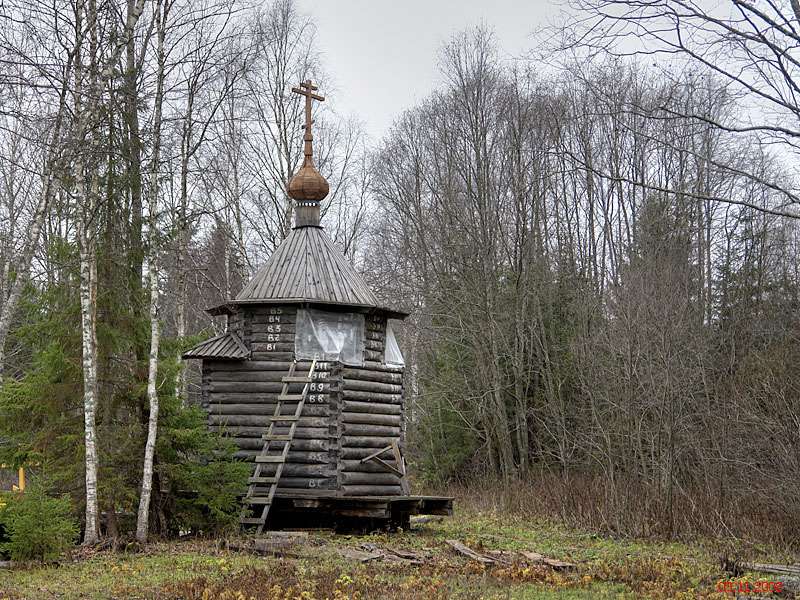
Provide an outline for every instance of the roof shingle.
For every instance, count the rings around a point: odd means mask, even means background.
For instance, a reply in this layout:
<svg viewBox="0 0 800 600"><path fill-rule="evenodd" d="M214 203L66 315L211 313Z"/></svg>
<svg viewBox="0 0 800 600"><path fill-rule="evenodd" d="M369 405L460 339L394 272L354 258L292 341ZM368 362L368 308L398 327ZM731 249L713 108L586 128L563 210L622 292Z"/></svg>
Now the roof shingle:
<svg viewBox="0 0 800 600"><path fill-rule="evenodd" d="M249 358L250 353L241 340L233 332L228 332L205 341L185 352L181 357L185 359L219 359L224 360Z"/></svg>

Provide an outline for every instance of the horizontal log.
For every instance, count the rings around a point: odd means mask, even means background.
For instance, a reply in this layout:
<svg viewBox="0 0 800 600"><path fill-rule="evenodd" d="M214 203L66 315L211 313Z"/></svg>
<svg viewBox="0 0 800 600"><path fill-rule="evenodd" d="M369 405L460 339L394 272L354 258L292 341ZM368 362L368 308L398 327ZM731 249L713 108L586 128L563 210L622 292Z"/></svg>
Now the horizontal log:
<svg viewBox="0 0 800 600"><path fill-rule="evenodd" d="M306 489L334 489L339 486L336 477L324 478L292 477L282 477L278 485L278 489L293 489L297 488ZM268 488L260 488L264 492L268 492Z"/></svg>
<svg viewBox="0 0 800 600"><path fill-rule="evenodd" d="M332 443L326 439L300 439L296 438L291 442L289 456L296 456L295 462L319 462L323 456L327 456L338 452L338 450L329 451L332 444L335 449L337 443ZM264 441L260 436L247 437L241 436L227 438L235 443L238 448L244 450L260 451L263 447ZM302 455L308 455L308 460L301 460Z"/></svg>
<svg viewBox="0 0 800 600"><path fill-rule="evenodd" d="M383 403L402 404L403 400L402 394L386 394L344 389L342 391L342 397L345 399L370 402L370 401Z"/></svg>
<svg viewBox="0 0 800 600"><path fill-rule="evenodd" d="M270 415L274 414L276 403L262 403L254 402L252 403L209 403L207 410L211 413L217 415ZM302 415L306 416L327 417L331 414L328 404L313 403L313 404L306 403L303 408ZM287 415L294 414L296 405L291 403L283 406L281 414Z"/></svg>
<svg viewBox="0 0 800 600"><path fill-rule="evenodd" d="M379 352L383 352L385 342L382 340L377 340L365 339L365 349L372 350Z"/></svg>
<svg viewBox="0 0 800 600"><path fill-rule="evenodd" d="M253 359L248 361L212 361L207 363L203 370L213 371L281 371L287 374L293 362L289 361L276 359L262 360ZM331 361L317 361L315 371L328 371L335 367L338 367L338 363ZM296 370L296 374L302 373L307 373L311 365L311 360L304 360L297 361Z"/></svg>
<svg viewBox="0 0 800 600"><path fill-rule="evenodd" d="M207 426L210 431L220 433L229 437L239 438L240 437L260 437L266 433L266 428L257 426L237 425L228 424L224 425L211 424ZM295 433L294 445L300 440L313 440L326 441L337 436L332 436L329 432L328 428L306 428L298 427Z"/></svg>
<svg viewBox="0 0 800 600"><path fill-rule="evenodd" d="M277 394L281 392L283 385L279 382L234 381L216 381L212 379L207 385L207 389L211 394L220 393L248 393L252 394L269 393Z"/></svg>
<svg viewBox="0 0 800 600"><path fill-rule="evenodd" d="M386 383L402 384L403 380L403 376L402 372L391 372L362 368L350 368L344 367L341 372L342 377L348 379L352 379L374 381Z"/></svg>
<svg viewBox="0 0 800 600"><path fill-rule="evenodd" d="M399 384L360 380L356 378L343 377L342 384L343 389L355 391L364 391L388 394L401 394L403 387Z"/></svg>
<svg viewBox="0 0 800 600"><path fill-rule="evenodd" d="M355 412L375 414L385 414L400 415L402 412L402 406L398 404L392 404L373 402L365 402L346 400L342 402L342 410L348 412L354 413Z"/></svg>
<svg viewBox="0 0 800 600"><path fill-rule="evenodd" d="M250 314L247 319L250 324L277 323L296 323L296 314L295 310L286 310L278 314L258 313Z"/></svg>
<svg viewBox="0 0 800 600"><path fill-rule="evenodd" d="M328 464L292 463L288 462L284 464L281 480L282 481L283 477L322 478L328 479L337 477L336 467ZM261 473L265 476L270 476L271 470L267 473L268 469L264 469Z"/></svg>
<svg viewBox="0 0 800 600"><path fill-rule="evenodd" d="M365 371L389 373L397 373L402 375L404 371L404 367L391 366L381 362L382 361L365 361L363 365L351 366L352 365L343 366L343 369L348 369L356 371Z"/></svg>
<svg viewBox="0 0 800 600"><path fill-rule="evenodd" d="M339 455L344 463L348 460L355 460L360 463L360 459L364 458L373 454L379 449L389 447L392 441L399 443L402 453L402 444L395 440L388 439L385 444L374 447L344 447L339 451ZM393 462L393 455L391 450L380 455L380 458L388 462Z"/></svg>
<svg viewBox="0 0 800 600"><path fill-rule="evenodd" d="M400 478L394 474L386 472L380 473L354 472L343 472L341 475L341 481L343 485L400 485Z"/></svg>
<svg viewBox="0 0 800 600"><path fill-rule="evenodd" d="M226 392L209 392L208 398L209 404L262 404L266 405L275 404L278 400L279 393L249 392L238 392L234 393ZM315 399L311 401L310 396L313 394L309 394L306 401L307 404L325 404L329 398L330 394L320 394L314 393ZM295 405L294 400L290 404Z"/></svg>
<svg viewBox="0 0 800 600"><path fill-rule="evenodd" d="M234 415L250 415L269 416L275 414L275 404L265 404L250 403L246 404L209 404L207 411L215 416ZM305 403L301 417L315 417L332 418L330 409L327 404L317 403L311 404ZM293 415L295 412L295 404L282 406L281 415Z"/></svg>
<svg viewBox="0 0 800 600"><path fill-rule="evenodd" d="M273 393L277 394L283 390L283 382L237 381L217 381L211 380L206 387L211 394L220 393ZM330 392L332 381L316 381L309 384L309 392L317 394ZM304 387L303 384L291 384L292 393L300 393Z"/></svg>
<svg viewBox="0 0 800 600"><path fill-rule="evenodd" d="M372 350L364 349L364 356L365 360L372 361L381 361L383 358L383 352Z"/></svg>
<svg viewBox="0 0 800 600"><path fill-rule="evenodd" d="M342 460L340 464L341 470L345 472L379 473L390 473L385 467L378 463L373 461L362 462L359 460ZM394 468L399 468L393 458L388 458L392 456L391 452L387 452L379 457Z"/></svg>
<svg viewBox="0 0 800 600"><path fill-rule="evenodd" d="M377 425L371 425L347 423L342 423L342 432L347 435L364 436L370 436L399 437L400 433L400 427Z"/></svg>
<svg viewBox="0 0 800 600"><path fill-rule="evenodd" d="M365 360L362 367L366 369L376 370L380 370L380 368L389 368L395 370L399 369L401 373L405 367L388 366L383 362L382 357L378 360Z"/></svg>
<svg viewBox="0 0 800 600"><path fill-rule="evenodd" d="M266 429L270 423L270 417L263 415L226 415L210 414L208 420L209 425L217 425L263 427ZM309 417L301 416L298 425L298 431L303 428L324 428L326 432L328 427L334 422L331 419L322 417Z"/></svg>
<svg viewBox="0 0 800 600"><path fill-rule="evenodd" d="M394 442L398 441L398 436L368 436L346 435L341 437L341 453L344 458L346 448L380 448L390 446Z"/></svg>
<svg viewBox="0 0 800 600"><path fill-rule="evenodd" d="M377 331L367 330L365 335L367 340L385 341L385 332L381 331Z"/></svg>
<svg viewBox="0 0 800 600"><path fill-rule="evenodd" d="M252 350L251 355L251 360L260 361L288 361L294 358L294 352L265 352Z"/></svg>
<svg viewBox="0 0 800 600"><path fill-rule="evenodd" d="M278 333L283 334L289 334L294 335L296 330L295 328L295 324L291 323L268 322L266 323L257 323L251 325L251 337L258 335L274 334Z"/></svg>
<svg viewBox="0 0 800 600"><path fill-rule="evenodd" d="M324 452L313 453L311 452L290 452L287 456L287 463L331 465L332 469L335 464L336 466L337 456ZM253 463L255 456L261 453L261 448L256 449L240 449L235 452L235 458Z"/></svg>
<svg viewBox="0 0 800 600"><path fill-rule="evenodd" d="M262 343L251 343L250 348L253 353L274 353L293 352L295 348L294 340L293 341Z"/></svg>
<svg viewBox="0 0 800 600"><path fill-rule="evenodd" d="M288 371L282 370L234 371L211 371L206 369L203 374L203 380L209 382L213 381L222 382L269 382L282 383L282 378L288 376ZM326 371L315 372L313 379L321 379L330 381L331 377L330 373ZM302 376L307 376L307 370L302 372Z"/></svg>
<svg viewBox="0 0 800 600"><path fill-rule="evenodd" d="M402 417L399 415L375 414L365 413L342 412L342 422L350 424L383 425L395 427L401 427Z"/></svg>
<svg viewBox="0 0 800 600"><path fill-rule="evenodd" d="M295 344L295 334L291 332L267 333L269 332L252 332L249 337L250 344L257 343L284 343Z"/></svg>
<svg viewBox="0 0 800 600"><path fill-rule="evenodd" d="M342 487L342 493L346 496L397 496L402 495L402 490L400 485L349 485Z"/></svg>

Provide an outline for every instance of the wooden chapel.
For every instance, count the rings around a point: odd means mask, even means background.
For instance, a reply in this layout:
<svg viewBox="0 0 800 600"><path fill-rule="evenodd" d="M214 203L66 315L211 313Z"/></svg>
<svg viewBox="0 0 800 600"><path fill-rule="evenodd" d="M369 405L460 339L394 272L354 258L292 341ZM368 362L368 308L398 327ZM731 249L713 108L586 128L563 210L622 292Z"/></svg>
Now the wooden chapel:
<svg viewBox="0 0 800 600"><path fill-rule="evenodd" d="M304 163L287 187L288 195L296 201L294 228L235 299L207 310L212 315L227 315L227 331L188 350L183 358L202 360L202 404L208 414L208 427L230 437L238 448L237 457L253 462L253 471L243 495L242 525L258 529L304 526L351 526L355 520L368 526L407 526L411 514L452 514L452 498L410 495L404 458L404 416L403 361L389 321L406 318L407 314L384 306L324 231L320 221L320 203L329 193L329 184L313 165L311 100L324 101L310 80L291 90L305 97Z"/></svg>

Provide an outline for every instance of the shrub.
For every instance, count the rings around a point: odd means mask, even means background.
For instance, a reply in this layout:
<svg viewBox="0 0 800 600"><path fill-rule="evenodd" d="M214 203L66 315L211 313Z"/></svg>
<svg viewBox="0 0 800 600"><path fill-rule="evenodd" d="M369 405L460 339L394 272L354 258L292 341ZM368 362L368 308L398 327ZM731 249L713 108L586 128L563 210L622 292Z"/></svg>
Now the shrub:
<svg viewBox="0 0 800 600"><path fill-rule="evenodd" d="M160 533L170 535L186 532L209 534L216 534L238 529L238 519L241 508L239 497L246 489L251 468L250 464L233 460L236 448L231 441L209 431L206 427L206 413L197 407L183 407L172 397L163 400L162 419L157 448L158 463L156 471L161 487L168 491L157 505L163 513L168 530Z"/></svg>
<svg viewBox="0 0 800 600"><path fill-rule="evenodd" d="M56 559L74 543L79 532L78 527L72 516L70 499L66 496L57 498L48 496L37 486L27 488L25 493L9 495L3 498L6 504L0 512L0 524L5 530L9 541L0 543L0 551L7 553L14 561L37 560L48 561Z"/></svg>

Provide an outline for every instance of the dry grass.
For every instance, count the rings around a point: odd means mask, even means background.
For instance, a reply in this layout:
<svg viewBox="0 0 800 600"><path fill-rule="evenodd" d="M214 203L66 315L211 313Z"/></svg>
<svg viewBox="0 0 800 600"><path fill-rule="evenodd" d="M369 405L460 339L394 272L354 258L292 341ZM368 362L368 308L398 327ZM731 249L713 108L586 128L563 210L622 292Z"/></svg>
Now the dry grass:
<svg viewBox="0 0 800 600"><path fill-rule="evenodd" d="M606 535L653 539L674 539L692 542L698 539L713 539L728 553L779 551L789 554L800 552L800 512L793 512L758 499L738 496L723 507L700 491L689 492L676 496L671 507L665 505L662 494L632 481L620 482L616 489L610 489L607 481L601 477L542 474L510 485L490 481L481 486L466 486L454 485L438 492L458 497L469 511L504 513L526 519L544 519L558 522L567 527L585 529Z"/></svg>
<svg viewBox="0 0 800 600"><path fill-rule="evenodd" d="M154 544L139 553L100 552L57 567L38 567L0 573L0 600L64 599L233 600L334 600L479 598L550 599L571 600L597 598L725 598L716 591L716 583L726 575L719 568L718 555L722 548L716 540L696 540L691 543L652 538L640 539L603 535L584 529L572 528L542 517L530 506L540 501L532 498L525 504L520 496L504 498L473 493L459 497L456 516L406 532L365 536L336 536L329 532L313 532L294 558L261 557L222 550L214 540ZM531 550L578 564L578 571L561 573L522 564L484 566L454 553L443 541L454 537L475 548L506 550ZM364 542L427 554L431 558L422 566L388 563L362 563L342 558L337 550L344 546L355 547ZM761 561L797 561L797 557L782 555L771 549L748 547L747 556ZM497 510L503 501L518 502L512 510ZM756 574L746 575L753 582Z"/></svg>

